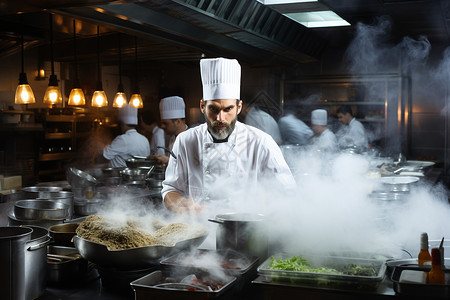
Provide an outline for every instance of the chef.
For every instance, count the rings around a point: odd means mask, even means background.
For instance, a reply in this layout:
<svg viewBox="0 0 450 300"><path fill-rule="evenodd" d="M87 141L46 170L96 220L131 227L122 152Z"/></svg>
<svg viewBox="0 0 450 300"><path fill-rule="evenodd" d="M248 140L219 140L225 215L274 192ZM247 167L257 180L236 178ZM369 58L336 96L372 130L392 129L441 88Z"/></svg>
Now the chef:
<svg viewBox="0 0 450 300"><path fill-rule="evenodd" d="M164 155L166 151L162 148L165 147L165 137L163 129L159 128L157 123L157 119L153 113L153 111L149 109L145 109L138 112L139 119L139 125L138 132L146 136L149 141L150 145L150 150L152 154L159 155L159 154Z"/></svg>
<svg viewBox="0 0 450 300"><path fill-rule="evenodd" d="M245 119L244 123L251 126L255 127L271 135L277 144L282 144L282 138L279 127L277 122L271 115L259 108L254 104L247 107L243 107L242 113L245 113Z"/></svg>
<svg viewBox="0 0 450 300"><path fill-rule="evenodd" d="M160 103L161 127L169 138L168 145L167 149L172 150L176 137L182 132L188 129L188 127L185 122L185 103L183 98L178 96L172 96L161 99ZM168 152L164 154L160 154L155 156L160 163L167 164L169 160Z"/></svg>
<svg viewBox="0 0 450 300"><path fill-rule="evenodd" d="M118 118L119 124L122 134L116 137L109 146L105 147L103 151L103 155L105 159L109 160L112 167L126 167L126 161L132 158L133 155L140 156L148 156L150 153L150 147L147 138L136 131L136 127L138 123L138 110L130 105L126 105L119 109Z"/></svg>
<svg viewBox="0 0 450 300"><path fill-rule="evenodd" d="M291 106L286 106L285 111L285 115L281 117L278 121L279 126L283 141L283 144L292 145L309 145L314 134L310 127L309 127L301 120L295 115L295 109Z"/></svg>
<svg viewBox="0 0 450 300"><path fill-rule="evenodd" d="M337 111L337 115L339 122L343 124L336 134L340 148L344 149L351 147L355 147L362 150L368 148L368 138L366 132L362 123L357 120L353 117L352 110L350 106L345 105L340 107Z"/></svg>
<svg viewBox="0 0 450 300"><path fill-rule="evenodd" d="M327 122L327 111L323 109L317 109L311 112L311 127L314 133L313 144L313 149L323 151L329 152L333 152L338 150L338 146L336 137L332 131L328 129Z"/></svg>
<svg viewBox="0 0 450 300"><path fill-rule="evenodd" d="M295 190L295 182L278 146L269 135L260 130L237 121L237 115L241 112L242 104L240 93L241 68L237 60L221 58L200 60L200 67L203 90L203 98L200 102L200 108L207 122L179 134L172 149L177 159L170 158L163 184L162 195L165 206L170 210L178 212L183 212L202 209L216 199L223 198L226 193L251 189L269 180L282 190Z"/></svg>

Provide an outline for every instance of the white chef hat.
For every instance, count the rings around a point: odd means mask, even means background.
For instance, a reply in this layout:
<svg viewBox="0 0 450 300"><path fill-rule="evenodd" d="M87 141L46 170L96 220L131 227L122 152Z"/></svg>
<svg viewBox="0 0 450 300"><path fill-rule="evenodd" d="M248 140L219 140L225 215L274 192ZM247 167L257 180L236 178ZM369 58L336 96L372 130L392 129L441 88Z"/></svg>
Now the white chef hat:
<svg viewBox="0 0 450 300"><path fill-rule="evenodd" d="M138 109L127 104L126 104L119 109L118 115L118 119L124 123L128 125L137 125L138 123Z"/></svg>
<svg viewBox="0 0 450 300"><path fill-rule="evenodd" d="M236 59L215 58L213 59L200 59L200 67L203 90L203 100L228 99L240 99L241 70L241 66Z"/></svg>
<svg viewBox="0 0 450 300"><path fill-rule="evenodd" d="M317 125L326 126L327 124L327 111L323 109L317 109L311 112L311 124L313 125Z"/></svg>
<svg viewBox="0 0 450 300"><path fill-rule="evenodd" d="M182 98L178 96L170 96L172 97L168 97L161 99L160 104L160 110L161 118L162 120L167 119L177 119L179 118L184 119L185 117L185 104L183 98Z"/></svg>

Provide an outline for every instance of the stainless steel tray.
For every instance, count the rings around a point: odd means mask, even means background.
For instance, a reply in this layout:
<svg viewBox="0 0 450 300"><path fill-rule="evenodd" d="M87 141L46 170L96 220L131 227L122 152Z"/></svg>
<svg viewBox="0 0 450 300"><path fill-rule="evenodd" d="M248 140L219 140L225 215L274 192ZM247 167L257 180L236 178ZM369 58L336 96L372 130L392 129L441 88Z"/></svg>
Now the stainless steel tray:
<svg viewBox="0 0 450 300"><path fill-rule="evenodd" d="M271 256L263 263L257 269L259 275L263 275L270 280L275 281L287 282L302 285L310 285L334 288L347 288L367 290L375 290L383 280L385 276L386 268L386 261L378 259L357 258L333 256L311 255L300 255L314 268L324 267L331 268L341 271L345 267L354 264L365 266L370 266L375 268L377 275L375 276L352 275L340 274L319 273L269 269L272 260ZM296 255L282 253L273 255L273 260L282 259L288 259Z"/></svg>
<svg viewBox="0 0 450 300"><path fill-rule="evenodd" d="M189 273L173 274L161 271L156 271L130 283L135 292L135 300L145 300L150 299L154 300L183 299L189 300L196 299L213 299L221 297L225 294L232 296L232 289L236 281L236 277L229 277L223 278L223 285L220 289L213 291L197 289L198 290L186 290L160 286L166 276L172 277L177 280L181 280L184 276L189 275Z"/></svg>
<svg viewBox="0 0 450 300"><path fill-rule="evenodd" d="M436 298L450 298L450 269L446 268L444 269L446 281L446 284L442 285L434 284L416 284L400 282L399 281L401 273L405 270L430 271L431 266L418 266L416 260L416 264L403 264L394 266L392 271L391 280L393 283L393 288L396 293L401 295L414 297L415 298L421 298L425 299ZM448 260L445 262L448 263Z"/></svg>
<svg viewBox="0 0 450 300"><path fill-rule="evenodd" d="M178 242L172 247L159 245L155 245L144 247L133 248L122 250L108 250L106 246L104 245L89 241L78 236L74 236L73 241L81 256L87 260L102 266L113 266L118 267L122 266L126 267L151 265L159 263L162 258L175 254L181 251L197 248L207 237L207 234L194 238Z"/></svg>

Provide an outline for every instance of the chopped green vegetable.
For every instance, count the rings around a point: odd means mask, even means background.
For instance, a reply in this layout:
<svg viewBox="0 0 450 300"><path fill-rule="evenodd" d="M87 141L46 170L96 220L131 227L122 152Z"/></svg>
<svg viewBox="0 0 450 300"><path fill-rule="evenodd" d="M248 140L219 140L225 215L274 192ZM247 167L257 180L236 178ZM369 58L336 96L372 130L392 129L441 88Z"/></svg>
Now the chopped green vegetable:
<svg viewBox="0 0 450 300"><path fill-rule="evenodd" d="M272 255L270 265L267 267L270 269L277 270L296 271L314 273L337 274L343 274L335 269L323 267L315 268L311 267L307 260L299 256L295 256L291 258L287 259L276 259L276 261Z"/></svg>

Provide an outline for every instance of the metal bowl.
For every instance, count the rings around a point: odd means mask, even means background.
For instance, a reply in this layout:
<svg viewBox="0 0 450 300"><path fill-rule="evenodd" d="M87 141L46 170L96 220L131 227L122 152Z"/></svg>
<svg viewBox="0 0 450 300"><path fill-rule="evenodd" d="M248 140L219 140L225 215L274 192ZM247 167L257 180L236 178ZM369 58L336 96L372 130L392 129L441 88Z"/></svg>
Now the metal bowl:
<svg viewBox="0 0 450 300"><path fill-rule="evenodd" d="M56 219L63 219L69 217L69 206L61 202L47 200L29 199L27 200L21 200L17 201L14 205L14 213L16 218L26 220Z"/></svg>
<svg viewBox="0 0 450 300"><path fill-rule="evenodd" d="M67 179L70 185L75 188L79 188L89 186L93 186L97 184L97 179L88 173L75 168L69 168L67 171Z"/></svg>
<svg viewBox="0 0 450 300"><path fill-rule="evenodd" d="M149 172L151 172L151 169L138 168L132 169L128 168L123 170L122 170L121 174L124 181L130 182L133 181L141 181L145 182L145 181L148 176Z"/></svg>
<svg viewBox="0 0 450 300"><path fill-rule="evenodd" d="M49 219L31 220L27 220L19 219L15 216L14 211L15 210L11 207L7 212L8 218L8 226L18 226L25 225L23 226L31 225L40 226L46 228L48 228L54 225L61 224L67 219Z"/></svg>
<svg viewBox="0 0 450 300"><path fill-rule="evenodd" d="M126 163L127 167L130 168L149 167L154 166L157 164L157 161L152 159L140 159L132 158L126 161Z"/></svg>
<svg viewBox="0 0 450 300"><path fill-rule="evenodd" d="M105 177L120 177L121 175L121 171L125 169L124 167L113 167L109 168L106 168L102 170L104 178Z"/></svg>
<svg viewBox="0 0 450 300"><path fill-rule="evenodd" d="M97 200L90 200L86 201L75 201L74 204L74 211L76 215L81 216L86 216L91 215L97 213L97 212L101 206L102 202L103 201Z"/></svg>

